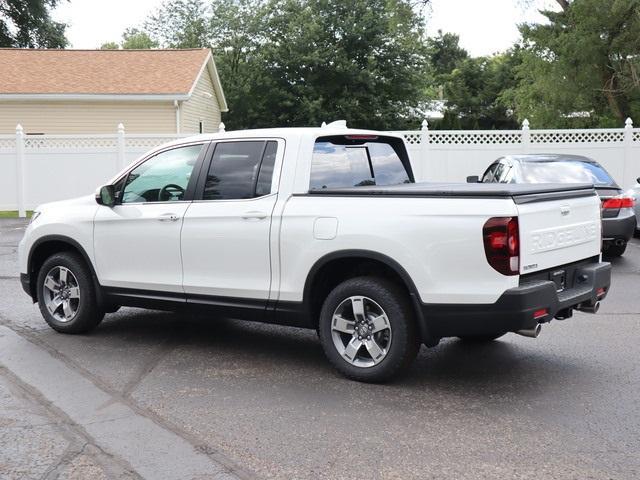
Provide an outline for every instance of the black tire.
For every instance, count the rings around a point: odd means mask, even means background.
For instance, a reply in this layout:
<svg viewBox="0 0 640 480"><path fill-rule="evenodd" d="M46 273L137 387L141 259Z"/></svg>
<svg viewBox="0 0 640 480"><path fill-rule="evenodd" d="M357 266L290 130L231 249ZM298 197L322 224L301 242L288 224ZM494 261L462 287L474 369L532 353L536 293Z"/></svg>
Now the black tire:
<svg viewBox="0 0 640 480"><path fill-rule="evenodd" d="M354 380L373 383L388 381L404 372L416 357L420 344L417 336L413 310L405 291L392 282L375 277L357 277L343 282L333 289L324 301L319 320L319 335L322 346L329 361L343 375ZM341 355L332 339L332 319L336 308L352 296L366 296L382 308L388 320L392 334L383 359L374 365L366 367L354 365Z"/></svg>
<svg viewBox="0 0 640 480"><path fill-rule="evenodd" d="M473 335L459 336L458 338L462 341L466 343L473 344L477 344L488 343L493 341L505 335L507 332L500 332L500 333L480 335Z"/></svg>
<svg viewBox="0 0 640 480"><path fill-rule="evenodd" d="M103 320L104 312L97 305L95 288L91 273L81 256L72 252L61 252L51 256L44 262L39 271L36 283L38 304L42 315L49 326L58 332L70 334L85 333L95 328ZM79 296L75 314L72 319L65 321L60 321L49 311L46 305L44 282L49 272L62 266L72 273L77 281Z"/></svg>
<svg viewBox="0 0 640 480"><path fill-rule="evenodd" d="M609 258L616 258L622 256L626 249L627 245L626 243L623 245L615 245L611 244L607 246L603 251L603 256Z"/></svg>

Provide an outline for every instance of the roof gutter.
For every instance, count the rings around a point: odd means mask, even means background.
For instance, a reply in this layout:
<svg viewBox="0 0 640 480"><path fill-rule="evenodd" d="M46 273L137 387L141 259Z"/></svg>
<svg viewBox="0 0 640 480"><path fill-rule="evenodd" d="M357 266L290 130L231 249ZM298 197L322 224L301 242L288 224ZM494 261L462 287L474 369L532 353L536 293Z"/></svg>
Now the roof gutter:
<svg viewBox="0 0 640 480"><path fill-rule="evenodd" d="M0 101L4 100L25 101L40 101L44 100L49 101L184 101L189 99L189 94L182 93L170 94L65 94L61 93L57 94L45 94L19 93L15 94L0 94Z"/></svg>

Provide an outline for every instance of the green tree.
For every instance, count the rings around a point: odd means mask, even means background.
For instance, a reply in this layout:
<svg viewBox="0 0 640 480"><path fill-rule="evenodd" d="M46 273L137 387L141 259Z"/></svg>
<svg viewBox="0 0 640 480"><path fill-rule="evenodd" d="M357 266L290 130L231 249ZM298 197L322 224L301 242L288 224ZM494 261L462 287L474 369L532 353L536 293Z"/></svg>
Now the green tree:
<svg viewBox="0 0 640 480"><path fill-rule="evenodd" d="M459 35L450 33L443 33L442 30L438 30L437 35L427 39L427 46L430 58L430 62L433 72L437 76L450 74L461 62L469 57L468 52L459 45Z"/></svg>
<svg viewBox="0 0 640 480"><path fill-rule="evenodd" d="M123 34L123 39L121 45L123 49L149 49L158 48L159 44L148 35L150 34L135 28L128 28Z"/></svg>
<svg viewBox="0 0 640 480"><path fill-rule="evenodd" d="M520 27L523 38L522 62L517 71L518 85L504 93L502 97L504 101L513 105L520 119L529 118L533 125L548 127L581 126L620 126L627 116L640 117L640 0L556 0L561 8L559 12L543 11L549 22L544 24L524 25Z"/></svg>
<svg viewBox="0 0 640 480"><path fill-rule="evenodd" d="M116 42L105 42L107 43L103 43L100 47L101 50L117 50L120 48L120 44Z"/></svg>
<svg viewBox="0 0 640 480"><path fill-rule="evenodd" d="M416 124L414 108L424 96L427 65L422 20L409 0L356 0L349 2L334 0L214 0L206 6L197 0L174 0L164 4L145 24L145 30L163 46L176 47L212 46L231 110L224 120L232 128L289 125L315 125L339 118L346 119L350 125L377 128L401 128L403 123Z"/></svg>
<svg viewBox="0 0 640 480"><path fill-rule="evenodd" d="M506 129L517 128L518 124L512 112L502 97L503 91L516 86L515 70L520 61L518 49L503 54L487 57L465 58L449 75L442 75L445 80L445 91L446 105L448 114L442 122L441 128L490 129Z"/></svg>
<svg viewBox="0 0 640 480"><path fill-rule="evenodd" d="M194 48L207 47L211 45L211 38L209 28L211 17L211 8L206 7L202 0L168 0L144 23L144 30L161 45L171 48ZM215 8L218 3L225 3L224 0L214 0L211 5ZM230 0L230 4L234 4L236 0Z"/></svg>
<svg viewBox="0 0 640 480"><path fill-rule="evenodd" d="M66 25L52 20L50 16L50 10L58 4L60 0L0 0L0 47L39 48L63 48L67 46L68 42L65 36Z"/></svg>

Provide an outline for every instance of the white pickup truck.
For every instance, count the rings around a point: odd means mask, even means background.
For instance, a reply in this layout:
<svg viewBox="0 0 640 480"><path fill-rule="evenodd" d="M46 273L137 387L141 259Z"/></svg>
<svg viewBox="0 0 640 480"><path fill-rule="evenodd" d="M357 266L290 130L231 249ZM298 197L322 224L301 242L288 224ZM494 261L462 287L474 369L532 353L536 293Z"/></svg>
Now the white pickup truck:
<svg viewBox="0 0 640 480"><path fill-rule="evenodd" d="M415 183L404 141L399 135L329 126L322 128L271 129L231 132L188 138L156 148L115 177L94 196L43 205L37 209L20 245L21 283L51 327L62 333L86 332L98 325L105 314L123 306L178 310L197 309L211 312L211 320L228 317L317 329L328 359L344 375L362 381L384 381L410 365L420 345L434 346L441 338L454 336L473 341L490 341L510 331L535 338L544 322L571 317L573 309L595 313L610 286L610 264L601 262L600 202L592 185L443 184Z"/></svg>

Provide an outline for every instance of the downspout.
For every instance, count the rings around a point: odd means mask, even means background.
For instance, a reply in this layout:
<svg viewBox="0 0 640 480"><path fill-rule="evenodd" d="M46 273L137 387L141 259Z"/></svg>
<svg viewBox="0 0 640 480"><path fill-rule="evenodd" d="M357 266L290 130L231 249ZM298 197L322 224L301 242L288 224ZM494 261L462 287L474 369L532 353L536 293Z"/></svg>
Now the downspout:
<svg viewBox="0 0 640 480"><path fill-rule="evenodd" d="M181 133L180 123L181 119L181 102L174 100L175 115L176 127L176 133L179 134Z"/></svg>

